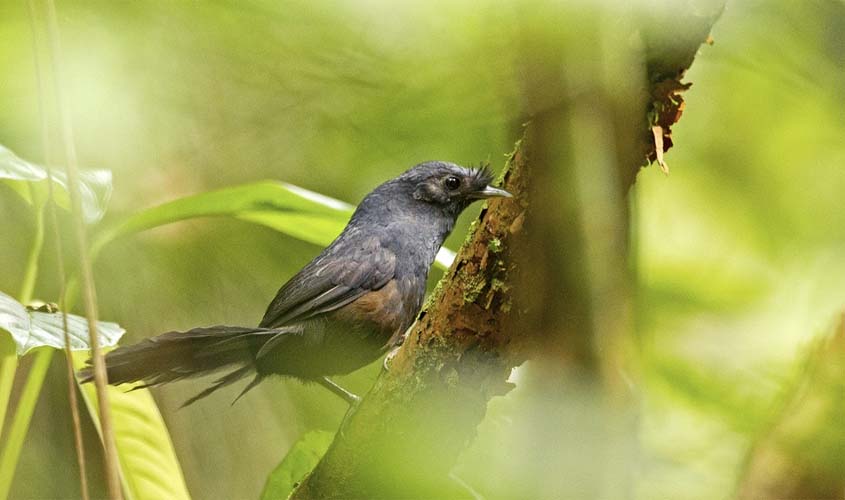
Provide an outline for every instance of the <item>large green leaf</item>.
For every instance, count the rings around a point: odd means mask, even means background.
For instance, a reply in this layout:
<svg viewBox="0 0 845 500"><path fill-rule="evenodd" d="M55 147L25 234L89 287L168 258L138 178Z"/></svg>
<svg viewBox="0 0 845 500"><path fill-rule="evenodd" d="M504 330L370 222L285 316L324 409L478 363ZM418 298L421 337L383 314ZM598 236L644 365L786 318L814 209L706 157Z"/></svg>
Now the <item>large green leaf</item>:
<svg viewBox="0 0 845 500"><path fill-rule="evenodd" d="M29 310L12 297L0 292L0 328L9 332L16 345L16 353L20 356L37 347L46 346L60 349L64 349L64 338L62 314ZM80 316L68 314L68 329L71 350L90 350L87 320ZM107 322L98 322L98 337L101 347L115 346L125 330L115 323Z"/></svg>
<svg viewBox="0 0 845 500"><path fill-rule="evenodd" d="M307 433L294 444L280 464L269 475L261 496L261 500L279 500L288 498L294 488L316 465L325 453L334 438L334 433L323 431L312 431Z"/></svg>
<svg viewBox="0 0 845 500"><path fill-rule="evenodd" d="M46 182L48 175L46 168L22 159L0 144L0 181L8 185L22 196L28 202L32 203L32 188L42 191L41 199L47 199L43 194L47 189ZM86 170L80 172L80 189L84 220L89 224L99 221L104 214L112 191L112 176L109 170ZM53 169L51 173L55 185L58 189L54 189L54 198L57 204L63 208L69 209L70 201L67 185L67 177L64 169Z"/></svg>
<svg viewBox="0 0 845 500"><path fill-rule="evenodd" d="M92 254L95 258L103 246L119 237L175 222L198 217L215 216L226 216L266 226L299 239L321 246L330 244L342 230L353 212L353 207L347 203L285 183L272 181L264 181L255 183L232 187L181 198L137 213L98 234L92 246ZM442 267L448 267L454 258L454 252L444 249L438 255L437 263Z"/></svg>
<svg viewBox="0 0 845 500"><path fill-rule="evenodd" d="M124 493L127 500L153 500L164 499L173 500L190 499L181 468L167 430L156 404L148 390L129 391L125 385L120 388L111 386L107 388L115 438L121 471ZM100 433L99 415L95 388L93 384L80 384L84 400L97 429ZM78 370L84 367L89 353L78 352L74 354L74 367Z"/></svg>
<svg viewBox="0 0 845 500"><path fill-rule="evenodd" d="M351 215L353 208L340 202L332 202L315 194L311 199L303 195L303 190L278 182L265 181L222 189L185 197L139 212L100 233L91 247L95 253L106 243L121 236L192 218L211 216L229 216L261 224L313 243L323 245L329 243L340 232Z"/></svg>

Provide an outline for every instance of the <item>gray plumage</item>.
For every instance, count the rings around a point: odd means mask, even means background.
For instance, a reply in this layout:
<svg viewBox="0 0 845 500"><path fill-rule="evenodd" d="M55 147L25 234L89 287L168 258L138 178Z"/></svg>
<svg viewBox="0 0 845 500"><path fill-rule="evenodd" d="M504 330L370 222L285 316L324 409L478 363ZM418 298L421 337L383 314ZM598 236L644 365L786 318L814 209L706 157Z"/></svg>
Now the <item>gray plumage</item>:
<svg viewBox="0 0 845 500"><path fill-rule="evenodd" d="M422 304L429 270L442 243L452 230L459 214L475 200L495 196L509 196L506 192L488 186L492 178L488 169L468 169L448 162L428 162L416 166L379 186L364 198L340 235L313 260L281 287L257 328L222 326L197 328L184 332L171 332L114 350L106 355L109 383L117 384L142 380L147 387L227 369L227 373L207 389L187 402L192 402L253 373L255 377L243 392L255 386L263 377L273 374L290 376L307 381L350 372L375 360L387 349L400 343L404 333L414 320ZM80 373L83 381L91 381L90 368Z"/></svg>

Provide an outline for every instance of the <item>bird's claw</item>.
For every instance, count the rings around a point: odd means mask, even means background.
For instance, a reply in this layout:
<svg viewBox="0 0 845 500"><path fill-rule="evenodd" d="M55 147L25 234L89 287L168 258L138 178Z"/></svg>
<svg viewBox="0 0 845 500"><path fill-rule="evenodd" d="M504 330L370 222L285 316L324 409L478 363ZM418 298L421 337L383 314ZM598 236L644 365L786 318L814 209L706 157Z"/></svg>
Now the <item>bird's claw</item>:
<svg viewBox="0 0 845 500"><path fill-rule="evenodd" d="M362 401L362 398L356 395L355 398L350 404L338 428L338 432L342 438L345 438L345 429L348 423L351 418L357 411Z"/></svg>
<svg viewBox="0 0 845 500"><path fill-rule="evenodd" d="M390 372L390 365L391 361L395 358L398 353L402 345L396 347L389 352L385 357L383 361L383 368L385 372Z"/></svg>

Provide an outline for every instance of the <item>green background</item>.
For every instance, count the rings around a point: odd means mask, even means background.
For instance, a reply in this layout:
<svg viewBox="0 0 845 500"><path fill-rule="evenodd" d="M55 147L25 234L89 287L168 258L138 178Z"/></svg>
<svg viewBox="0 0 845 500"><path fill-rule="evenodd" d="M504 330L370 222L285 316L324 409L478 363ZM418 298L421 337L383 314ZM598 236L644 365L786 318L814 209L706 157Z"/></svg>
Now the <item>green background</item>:
<svg viewBox="0 0 845 500"><path fill-rule="evenodd" d="M638 363L643 367L638 389L642 398L640 448L631 465L639 498L719 498L731 494L750 444L762 433L815 337L825 333L845 303L845 2L831 0L757 1L731 1L712 32L715 44L703 47L686 79L693 83L668 159L670 176L650 166L640 173L635 188L638 291ZM277 178L354 204L379 183L426 159L442 159L470 165L488 161L498 170L516 138L520 79L512 20L531 3L467 2L253 2L58 1L68 93L81 166L112 169L115 188L105 223L172 198L246 182ZM101 317L128 329L124 342L198 325L256 323L278 287L320 248L249 223L217 218L174 224L117 242L105 249L95 268ZM201 380L154 390L168 426L194 498L257 498L268 474L298 437L308 430L335 429L345 406L320 388L271 379L231 407L237 386L180 411L179 404L204 386ZM0 142L25 158L42 162L31 26L25 1L0 2ZM17 472L11 497L64 497L78 491L61 358L55 357ZM524 429L507 423L519 418L521 393L494 402L477 441L459 468L463 479L488 497L518 496L523 484L556 472L542 469L547 460L514 453ZM26 206L10 189L0 186L0 291L18 289L32 226ZM55 264L47 251L36 295L48 301L56 297ZM375 365L342 380L354 391L365 392L378 371ZM467 214L447 244L456 249L472 216ZM88 450L95 450L93 428L87 423ZM94 477L94 493L103 494L102 477ZM100 475L96 454L89 469Z"/></svg>

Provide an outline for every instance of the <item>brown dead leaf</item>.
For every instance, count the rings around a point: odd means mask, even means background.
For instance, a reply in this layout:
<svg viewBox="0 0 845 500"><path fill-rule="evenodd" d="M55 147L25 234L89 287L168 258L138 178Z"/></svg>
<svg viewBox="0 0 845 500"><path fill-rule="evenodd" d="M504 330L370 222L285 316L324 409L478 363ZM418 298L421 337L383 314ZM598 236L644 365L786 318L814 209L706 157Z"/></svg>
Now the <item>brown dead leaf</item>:
<svg viewBox="0 0 845 500"><path fill-rule="evenodd" d="M663 129L660 125L656 125L651 128L654 141L656 160L664 174L668 175L669 171L668 166L664 159Z"/></svg>

